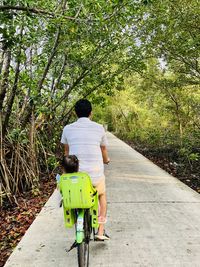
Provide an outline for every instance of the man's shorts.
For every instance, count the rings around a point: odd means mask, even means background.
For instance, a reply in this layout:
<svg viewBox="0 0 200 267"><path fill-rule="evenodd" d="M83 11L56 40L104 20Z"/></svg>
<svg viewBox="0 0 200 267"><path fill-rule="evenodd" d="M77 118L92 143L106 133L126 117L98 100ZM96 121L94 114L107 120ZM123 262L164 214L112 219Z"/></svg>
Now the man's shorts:
<svg viewBox="0 0 200 267"><path fill-rule="evenodd" d="M100 182L93 186L96 188L96 189L98 193L98 195L104 194L106 192L105 179L106 178L100 179Z"/></svg>

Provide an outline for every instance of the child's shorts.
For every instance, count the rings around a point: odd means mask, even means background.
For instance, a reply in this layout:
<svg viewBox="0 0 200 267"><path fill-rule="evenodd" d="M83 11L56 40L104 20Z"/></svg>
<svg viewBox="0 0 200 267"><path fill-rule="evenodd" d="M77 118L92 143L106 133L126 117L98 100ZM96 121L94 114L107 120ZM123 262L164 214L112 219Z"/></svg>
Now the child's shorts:
<svg viewBox="0 0 200 267"><path fill-rule="evenodd" d="M100 195L106 192L105 179L106 178L104 178L100 180L100 182L93 186L96 188L96 189L98 193L98 195Z"/></svg>

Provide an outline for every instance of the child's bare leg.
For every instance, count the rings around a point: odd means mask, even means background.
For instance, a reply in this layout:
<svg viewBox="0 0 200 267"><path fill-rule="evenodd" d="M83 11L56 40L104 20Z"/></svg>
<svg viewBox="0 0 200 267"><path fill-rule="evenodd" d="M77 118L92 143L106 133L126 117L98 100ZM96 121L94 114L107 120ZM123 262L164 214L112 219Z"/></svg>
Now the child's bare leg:
<svg viewBox="0 0 200 267"><path fill-rule="evenodd" d="M102 193L104 194L99 195L99 202L100 208L100 212L99 216L104 217L102 218L106 218L107 204L106 197L106 193ZM98 235L102 236L104 233L104 224L99 224Z"/></svg>

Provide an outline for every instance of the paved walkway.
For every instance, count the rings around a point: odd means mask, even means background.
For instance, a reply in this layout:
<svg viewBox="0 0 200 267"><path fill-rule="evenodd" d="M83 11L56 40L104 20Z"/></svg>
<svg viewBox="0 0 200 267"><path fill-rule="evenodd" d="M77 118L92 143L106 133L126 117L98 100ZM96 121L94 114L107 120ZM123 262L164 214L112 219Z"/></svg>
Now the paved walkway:
<svg viewBox="0 0 200 267"><path fill-rule="evenodd" d="M111 164L106 168L107 182L108 206L108 218L107 231L111 236L111 241L101 243L91 241L90 258L90 266L119 267L132 267L136 266L145 267L168 267L172 266L181 267L200 267L200 195L158 167L124 143L109 133L108 133ZM7 262L5 267L72 267L77 266L76 249L67 254L64 250L70 246L74 240L74 231L65 229L63 225L62 209L58 208L56 191L48 201L43 209L29 229Z"/></svg>

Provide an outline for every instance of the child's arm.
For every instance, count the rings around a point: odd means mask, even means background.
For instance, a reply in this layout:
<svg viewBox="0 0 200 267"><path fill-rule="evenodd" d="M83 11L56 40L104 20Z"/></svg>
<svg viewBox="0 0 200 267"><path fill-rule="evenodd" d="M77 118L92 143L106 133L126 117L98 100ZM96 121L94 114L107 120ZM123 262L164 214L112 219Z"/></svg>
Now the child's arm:
<svg viewBox="0 0 200 267"><path fill-rule="evenodd" d="M103 159L103 163L106 164L107 164L111 161L110 160L108 156L107 147L105 146L100 146L102 154Z"/></svg>

